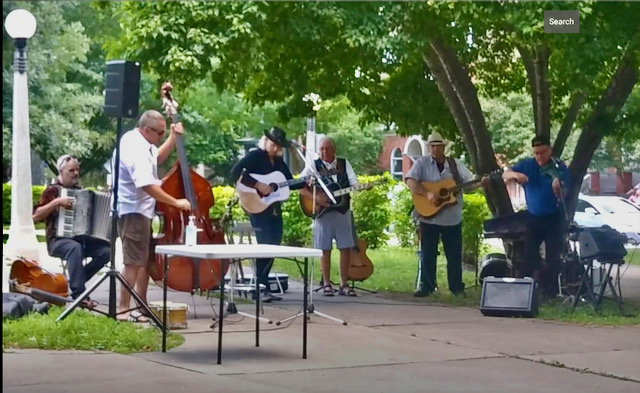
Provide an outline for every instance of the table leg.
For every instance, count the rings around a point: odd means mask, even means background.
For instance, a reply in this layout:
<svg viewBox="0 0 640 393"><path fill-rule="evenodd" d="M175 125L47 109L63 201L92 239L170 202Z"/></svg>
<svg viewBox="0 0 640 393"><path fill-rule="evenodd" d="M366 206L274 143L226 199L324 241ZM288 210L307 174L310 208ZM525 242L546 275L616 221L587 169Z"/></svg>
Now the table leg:
<svg viewBox="0 0 640 393"><path fill-rule="evenodd" d="M308 291L308 258L305 257L304 262L304 282L303 305L303 359L307 359L307 325Z"/></svg>
<svg viewBox="0 0 640 393"><path fill-rule="evenodd" d="M167 306L166 308L167 300L167 283L168 267L168 263L167 258L169 257L165 254L163 257L163 272L164 270L163 279L163 317L162 324L163 322L162 331L162 353L166 352L166 339L168 327L167 322Z"/></svg>
<svg viewBox="0 0 640 393"><path fill-rule="evenodd" d="M256 341L255 346L259 348L259 328L260 330L259 321L259 317L261 297L260 295L257 271L257 260L253 259L253 268L254 280L256 299L256 318L255 322L256 326Z"/></svg>
<svg viewBox="0 0 640 393"><path fill-rule="evenodd" d="M222 344L223 323L224 315L224 267L223 269L224 261L220 260L220 271L219 282L220 294L219 317L219 322L218 343L217 364L221 364Z"/></svg>

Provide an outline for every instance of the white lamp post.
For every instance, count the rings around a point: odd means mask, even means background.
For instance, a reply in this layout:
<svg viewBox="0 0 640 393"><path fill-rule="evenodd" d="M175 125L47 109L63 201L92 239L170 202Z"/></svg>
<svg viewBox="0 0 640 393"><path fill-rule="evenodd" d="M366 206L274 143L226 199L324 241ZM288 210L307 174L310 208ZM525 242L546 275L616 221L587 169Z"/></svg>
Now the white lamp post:
<svg viewBox="0 0 640 393"><path fill-rule="evenodd" d="M19 9L11 12L7 15L5 22L5 28L7 32L14 40L14 47L13 104L12 169L11 184L12 188L11 211L11 222L8 240L3 253L5 258L13 259L20 256L30 259L39 260L38 244L32 214L33 203L32 198L31 157L29 118L27 67L27 40L34 35L36 28L36 19L28 10Z"/></svg>

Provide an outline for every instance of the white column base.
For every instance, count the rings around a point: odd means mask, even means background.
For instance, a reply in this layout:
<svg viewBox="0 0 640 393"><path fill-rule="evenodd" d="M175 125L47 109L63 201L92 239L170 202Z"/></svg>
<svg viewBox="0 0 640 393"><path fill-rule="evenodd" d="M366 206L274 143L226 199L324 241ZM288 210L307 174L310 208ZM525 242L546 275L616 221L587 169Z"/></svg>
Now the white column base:
<svg viewBox="0 0 640 393"><path fill-rule="evenodd" d="M3 251L3 259L12 261L19 257L21 257L38 262L40 259L38 241L36 235L35 227L32 225L23 226L11 225L7 242L4 246Z"/></svg>

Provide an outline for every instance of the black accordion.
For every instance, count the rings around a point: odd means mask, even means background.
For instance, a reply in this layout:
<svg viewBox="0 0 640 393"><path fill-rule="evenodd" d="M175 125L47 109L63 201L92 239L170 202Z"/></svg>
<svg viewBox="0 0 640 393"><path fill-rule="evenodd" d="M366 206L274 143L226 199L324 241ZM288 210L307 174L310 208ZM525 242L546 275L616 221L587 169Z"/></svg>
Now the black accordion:
<svg viewBox="0 0 640 393"><path fill-rule="evenodd" d="M61 188L59 196L69 198L74 202L72 208L59 207L58 215L56 237L71 238L81 236L86 236L110 242L112 217L111 216L111 193L107 193L83 189L73 189Z"/></svg>

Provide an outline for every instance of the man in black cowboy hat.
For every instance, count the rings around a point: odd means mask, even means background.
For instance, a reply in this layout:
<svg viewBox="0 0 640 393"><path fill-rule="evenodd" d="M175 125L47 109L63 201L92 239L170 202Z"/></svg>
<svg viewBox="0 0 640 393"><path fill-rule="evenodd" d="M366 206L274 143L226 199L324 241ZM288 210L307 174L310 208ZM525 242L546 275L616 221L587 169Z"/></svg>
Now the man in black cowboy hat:
<svg viewBox="0 0 640 393"><path fill-rule="evenodd" d="M288 179L292 179L292 175L287 165L282 158L283 149L290 147L290 142L286 137L285 131L277 127L273 127L270 131L264 131L264 135L260 141L258 149L251 151L236 164L232 170L231 180L236 183L242 174L241 184L254 188L264 195L269 195L272 191L270 186L251 177L249 173L258 174L268 174L278 170ZM280 245L283 232L283 225L280 202L274 202L263 212L249 215L252 226L257 229L256 237L259 244L269 244ZM256 262L258 284L262 284L266 287L263 301L281 300L281 298L270 293L268 279L269 273L273 263L273 259L260 258ZM293 189L301 188L305 184L300 184L289 187Z"/></svg>

